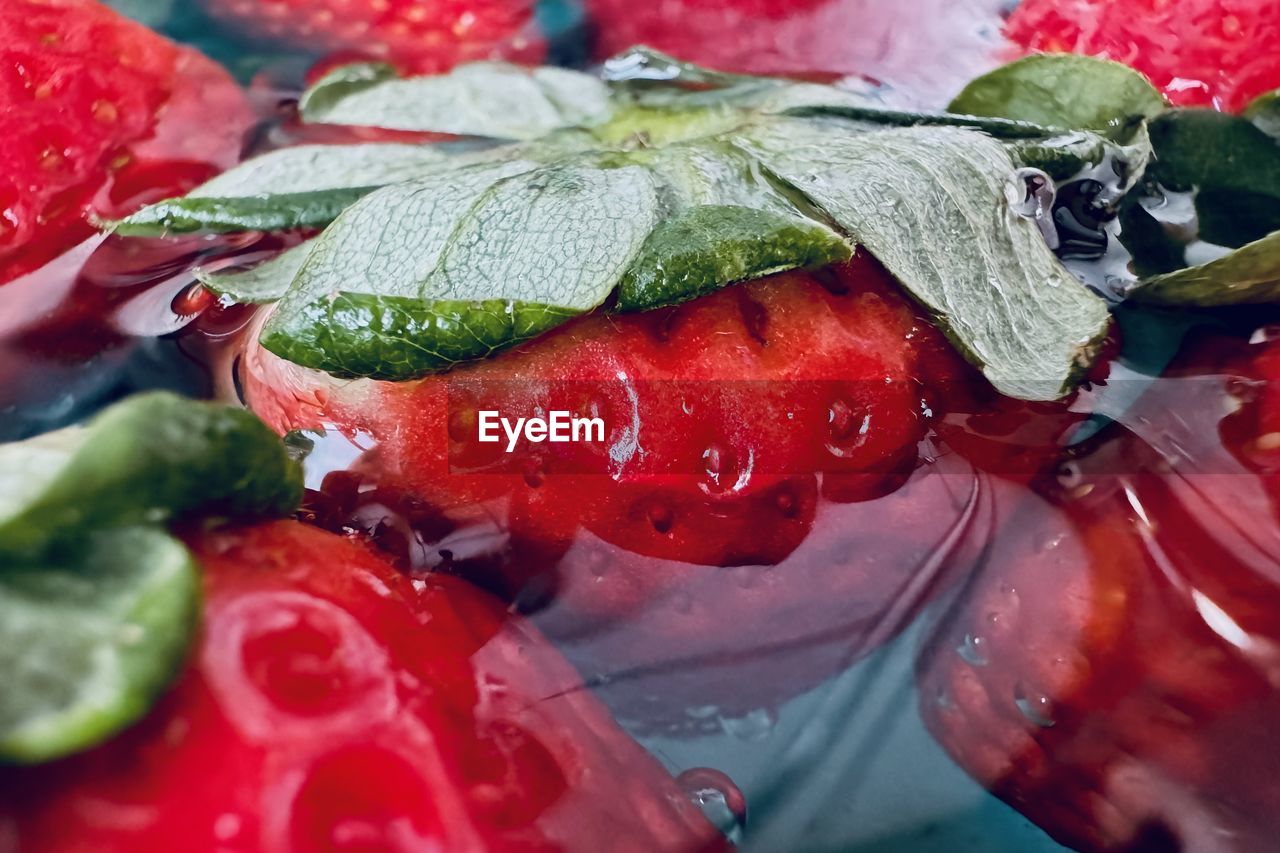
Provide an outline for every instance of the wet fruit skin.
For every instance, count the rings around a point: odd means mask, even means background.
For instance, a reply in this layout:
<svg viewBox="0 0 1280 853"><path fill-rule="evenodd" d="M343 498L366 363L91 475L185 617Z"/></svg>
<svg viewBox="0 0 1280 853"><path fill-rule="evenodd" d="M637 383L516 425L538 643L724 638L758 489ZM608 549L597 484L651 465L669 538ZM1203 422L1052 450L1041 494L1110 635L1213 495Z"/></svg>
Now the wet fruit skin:
<svg viewBox="0 0 1280 853"><path fill-rule="evenodd" d="M199 0L210 16L235 28L246 38L271 41L315 52L334 54L322 64L328 68L349 62L375 60L392 62L404 73L431 74L444 72L463 62L501 59L537 65L546 49L534 23L534 0L293 0Z"/></svg>
<svg viewBox="0 0 1280 853"><path fill-rule="evenodd" d="M642 43L684 60L727 71L760 74L798 74L859 75L889 86L891 97L913 99L920 106L940 108L971 78L996 65L1003 0L902 0L893 4L877 0L653 0L584 0L585 11L594 30L596 58L603 59Z"/></svg>
<svg viewBox="0 0 1280 853"><path fill-rule="evenodd" d="M1280 86L1280 65L1273 48L1280 35L1280 3L1275 0L1024 0L1009 18L1005 34L1024 49L1103 56L1130 65L1145 74L1176 104L1183 106L1210 106L1230 111L1241 111L1253 98Z"/></svg>
<svg viewBox="0 0 1280 853"><path fill-rule="evenodd" d="M962 464L946 475L919 455L928 424L918 355L935 332L916 315L881 268L865 258L819 274L795 273L735 286L677 308L634 315L589 317L498 358L414 383L341 382L297 368L251 346L243 360L241 377L249 405L279 431L329 424L367 448L348 472L329 474L321 523L366 530L417 570L451 570L485 582L526 608L592 678L644 670L659 673L634 691L677 710L714 703L742 714L809 687L892 635L886 613L913 582L928 591L955 561L933 559L949 553L972 522L972 471ZM476 411L487 405L511 417L541 408L604 412L607 444L539 444L512 455L476 440Z"/></svg>
<svg viewBox="0 0 1280 853"><path fill-rule="evenodd" d="M1264 334L1252 344L1214 332L1193 342L1165 378L1126 416L1125 425L1069 478L1046 492L1057 505L1022 494L1003 500L988 561L942 617L919 661L920 703L926 724L963 768L1066 845L1085 851L1271 851L1280 829L1280 786L1274 777L1280 751L1274 724L1280 712L1276 675L1280 668L1280 525L1275 402L1280 372L1280 348Z"/></svg>
<svg viewBox="0 0 1280 853"><path fill-rule="evenodd" d="M532 628L485 594L449 576L411 581L357 543L292 521L190 536L205 572L205 623L191 668L142 724L89 753L40 768L0 770L0 849L54 851L260 851L264 853L347 850L714 850L725 844L660 766L614 724L565 663Z"/></svg>
<svg viewBox="0 0 1280 853"><path fill-rule="evenodd" d="M239 160L242 137L253 119L240 89L224 70L193 50L177 46L93 0L9 0L0 6L0 130L6 141L0 153L0 283L28 273L97 232L90 219L125 216L143 204L182 193ZM208 114L220 117L211 127Z"/></svg>

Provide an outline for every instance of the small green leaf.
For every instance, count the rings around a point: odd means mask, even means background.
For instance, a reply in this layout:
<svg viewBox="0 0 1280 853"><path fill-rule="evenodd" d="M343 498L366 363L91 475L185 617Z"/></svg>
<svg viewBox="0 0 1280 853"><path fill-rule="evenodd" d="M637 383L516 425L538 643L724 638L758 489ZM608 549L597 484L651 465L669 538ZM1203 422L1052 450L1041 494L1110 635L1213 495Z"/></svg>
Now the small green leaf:
<svg viewBox="0 0 1280 853"><path fill-rule="evenodd" d="M375 127L518 140L538 139L557 129L593 124L611 111L608 89L598 78L580 72L550 67L529 69L503 63L482 62L459 66L447 74L407 78L382 79L341 91L323 80L303 98L303 117L310 122Z"/></svg>
<svg viewBox="0 0 1280 853"><path fill-rule="evenodd" d="M122 236L150 237L197 233L233 233L243 231L274 231L301 228L323 227L331 222L344 210L377 188L362 187L262 196L223 198L177 198L151 205L114 224L114 230Z"/></svg>
<svg viewBox="0 0 1280 853"><path fill-rule="evenodd" d="M1150 278L1140 282L1126 294L1127 298L1139 302L1169 306L1214 307L1236 305L1280 303L1280 231L1205 264Z"/></svg>
<svg viewBox="0 0 1280 853"><path fill-rule="evenodd" d="M1003 145L980 133L954 128L892 129L858 135L843 134L838 123L793 120L755 128L739 139L769 169L811 199L860 244L865 245L930 313L961 351L982 370L1000 392L1023 399L1054 399L1068 392L1092 360L1108 326L1107 306L1070 275L1048 248L1034 222L1011 211L1010 197L1023 198L1024 188L1014 183L1015 167Z"/></svg>
<svg viewBox="0 0 1280 853"><path fill-rule="evenodd" d="M1148 178L1170 191L1195 191L1195 205L1199 218L1200 240L1237 249L1280 229L1280 142L1246 119L1208 110L1173 110L1150 122L1150 136L1157 156L1148 171Z"/></svg>
<svg viewBox="0 0 1280 853"><path fill-rule="evenodd" d="M49 761L92 747L141 718L180 670L198 622L199 588L197 568L184 545L164 532L145 528L85 534L70 551L31 562L5 564L0 570L0 723L0 762L30 764Z"/></svg>
<svg viewBox="0 0 1280 853"><path fill-rule="evenodd" d="M196 512L237 517L289 514L301 499L302 472L289 460L276 436L251 413L229 406L192 401L163 392L132 397L107 409L87 424L0 446L0 557L35 558L61 539L79 536L87 529L167 521Z"/></svg>
<svg viewBox="0 0 1280 853"><path fill-rule="evenodd" d="M1280 91L1272 91L1258 97L1248 105L1242 115L1247 118L1262 131L1273 138L1280 138Z"/></svg>
<svg viewBox="0 0 1280 853"><path fill-rule="evenodd" d="M1013 141L1009 146L1010 153L1018 165L1042 170L1059 182L1072 180L1085 171L1108 162L1112 164L1120 191L1125 192L1136 184L1145 174L1153 155L1146 124L1133 131L1129 144L1121 144L1092 132L1080 131L1043 139Z"/></svg>
<svg viewBox="0 0 1280 853"><path fill-rule="evenodd" d="M452 149L442 146L412 145L389 143L367 143L356 145L304 145L280 149L248 160L188 193L187 198L236 198L320 192L328 190L355 189L382 186L430 174L451 158Z"/></svg>
<svg viewBox="0 0 1280 853"><path fill-rule="evenodd" d="M644 248L619 285L617 308L621 311L640 311L683 302L730 284L796 268L818 267L848 259L853 254L849 243L819 222L746 207L700 206L660 224L645 243Z"/></svg>
<svg viewBox="0 0 1280 853"><path fill-rule="evenodd" d="M1166 110L1167 104L1162 96L1145 77L1127 66L1106 60L1071 54L1036 54L1013 62L972 81L950 105L948 111L958 114L1007 118L1058 128L1109 131L1121 128L1134 116L1153 118Z"/></svg>
<svg viewBox="0 0 1280 853"><path fill-rule="evenodd" d="M249 269L208 272L198 267L193 270L193 275L207 288L216 294L242 304L269 304L277 301L285 295L307 258L313 245L311 241L307 241Z"/></svg>
<svg viewBox="0 0 1280 853"><path fill-rule="evenodd" d="M399 76L394 66L386 63L369 62L365 63L354 63L338 67L327 73L304 92L299 101L299 110L304 117L324 114L342 100L384 82L395 79Z"/></svg>

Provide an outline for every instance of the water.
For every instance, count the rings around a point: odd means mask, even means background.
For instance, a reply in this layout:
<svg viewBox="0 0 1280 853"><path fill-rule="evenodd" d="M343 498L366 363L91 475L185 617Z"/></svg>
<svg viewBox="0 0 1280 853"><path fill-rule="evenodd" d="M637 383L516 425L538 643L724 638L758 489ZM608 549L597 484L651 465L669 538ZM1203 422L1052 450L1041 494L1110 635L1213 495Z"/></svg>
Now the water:
<svg viewBox="0 0 1280 853"><path fill-rule="evenodd" d="M817 485L791 477L764 495L776 538L709 520L703 536L678 539L696 505L661 500L638 506L634 524L689 551L723 541L742 545L720 564L691 566L670 552L632 553L612 542L617 529L590 517L544 554L518 551L522 531L511 495L478 490L468 504L444 506L426 493L431 480L395 480L394 443L380 441L376 415L331 409L294 443L308 448L305 518L324 527L367 534L409 572L463 572L536 620L713 821L748 849L1033 853L1063 849L962 770L955 761L1071 842L1048 802L1103 792L1135 811L1112 832L1139 831L1144 819L1160 819L1191 837L1226 826L1247 840L1280 799L1265 773L1276 753L1267 724L1275 707L1277 625L1255 602L1273 602L1279 580L1271 487L1279 428L1269 410L1274 310L1191 316L1120 308L1122 349L1108 376L1067 406L1012 404L960 387L916 407L942 417L911 453L909 476L831 477ZM72 422L129 393L154 387L234 400L263 377L244 356L255 327L253 310L219 303L193 287L192 265L246 260L293 243L250 236L170 242L94 240L26 279L0 286L0 439L19 438ZM886 11L878 54L875 16L862 20L855 67L808 70L859 73L902 104L939 106L968 76L995 61L999 3L948 4L948 17L917 21L908 41L900 11ZM311 137L288 114L309 60L238 41L178 5L119 2L228 64L250 88L262 121L248 148L256 151ZM1092 205L1100 192L1083 176L1046 203L1080 269L1092 264L1104 293L1122 290L1115 226ZM855 394L831 397L817 444L840 458L857 458L875 425ZM774 473L712 440L691 463L711 501ZM555 57L580 62L587 54L573 7L546 4ZM575 494L541 464L522 472L531 501ZM1143 790L1191 802L1181 816L1143 812ZM688 393L674 397L687 425L714 418ZM638 574L658 579L646 599L629 597ZM1169 199L1158 221L1174 226L1179 199ZM541 570L512 576L513 554ZM610 618L583 621L582 601ZM262 411L276 426L289 419L282 412ZM630 444L611 463L631 461Z"/></svg>

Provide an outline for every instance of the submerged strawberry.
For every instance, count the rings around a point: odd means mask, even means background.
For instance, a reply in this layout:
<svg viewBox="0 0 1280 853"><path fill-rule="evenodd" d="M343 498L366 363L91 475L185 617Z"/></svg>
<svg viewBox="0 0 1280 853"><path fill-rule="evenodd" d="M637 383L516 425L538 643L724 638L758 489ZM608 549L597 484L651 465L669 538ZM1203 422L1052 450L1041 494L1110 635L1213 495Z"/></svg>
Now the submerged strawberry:
<svg viewBox="0 0 1280 853"><path fill-rule="evenodd" d="M728 71L764 74L854 74L886 83L924 101L942 103L953 93L957 82L989 69L1000 23L1001 0L906 0L894 4L875 0L666 0L643 4L630 0L586 0L586 9L596 32L596 55L602 59L641 43L688 61Z"/></svg>
<svg viewBox="0 0 1280 853"><path fill-rule="evenodd" d="M1062 842L1080 850L1262 851L1272 849L1280 826L1280 788L1274 773L1280 747L1273 724L1280 707L1275 675L1280 662L1280 523L1275 486L1280 467L1265 458L1277 425L1271 406L1280 347L1261 338L1252 346L1217 336L1197 344L1123 421L1128 428L1093 454L1062 469L1056 488L1061 508L1024 496L1003 505L988 562L937 629L920 662L921 708L930 729L964 768Z"/></svg>
<svg viewBox="0 0 1280 853"><path fill-rule="evenodd" d="M865 259L820 274L788 274L732 287L672 309L627 316L595 314L493 359L414 383L344 382L292 366L255 347L246 356L242 378L250 405L278 430L327 426L365 448L350 471L330 475L319 512L327 523L367 529L418 569L447 569L481 577L526 605L551 603L538 617L557 639L574 641L576 662L598 675L697 659L752 673L749 677L697 678L684 673L657 692L680 710L699 692L748 710L812 684L885 637L886 612L913 582L930 589L942 568L973 513L969 471L953 480L921 466L918 445L925 434L919 355L936 332L918 319L880 267ZM604 443L521 443L514 452L478 441L479 413L488 410L513 418L557 409L603 417ZM762 651L782 644L798 650L825 644L836 648L772 679L751 667L786 657Z"/></svg>
<svg viewBox="0 0 1280 853"><path fill-rule="evenodd" d="M1147 75L1176 105L1211 105L1229 111L1239 111L1255 97L1280 86L1280 64L1271 48L1280 36L1280 2L1273 0L1038 0L1024 0L1010 18L1005 32L1011 40L1030 50L1071 52L1100 56L1128 64Z"/></svg>
<svg viewBox="0 0 1280 853"><path fill-rule="evenodd" d="M187 191L239 159L242 137L252 118L240 90L223 70L194 51L177 46L93 0L10 0L0 6L0 132L6 141L0 156L0 283L31 271L95 232L91 219L125 216L144 204Z"/></svg>
<svg viewBox="0 0 1280 853"><path fill-rule="evenodd" d="M545 48L535 29L533 0L388 0L353 3L346 0L199 0L212 17L238 27L251 37L267 39L318 52L339 52L346 60L373 59L391 62L405 72L419 74L438 73L464 62L498 58L533 63L540 61Z"/></svg>
<svg viewBox="0 0 1280 853"><path fill-rule="evenodd" d="M0 772L0 847L49 851L254 850L258 851L383 850L718 850L724 842L658 764L616 727L559 656L529 626L484 594L446 576L412 582L357 544L290 521L251 528L200 534L192 540L206 575L204 635L191 670L144 722L101 748L52 765Z"/></svg>

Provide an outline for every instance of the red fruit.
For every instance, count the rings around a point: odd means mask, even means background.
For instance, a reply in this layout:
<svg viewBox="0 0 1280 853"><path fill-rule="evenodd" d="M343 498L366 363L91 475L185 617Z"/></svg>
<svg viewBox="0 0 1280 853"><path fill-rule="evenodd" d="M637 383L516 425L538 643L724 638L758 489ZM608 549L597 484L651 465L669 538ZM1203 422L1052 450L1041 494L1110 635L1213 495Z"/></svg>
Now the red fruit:
<svg viewBox="0 0 1280 853"><path fill-rule="evenodd" d="M0 772L0 847L46 851L260 851L264 853L342 850L720 850L724 843L661 767L611 721L559 656L529 626L484 594L448 576L412 581L353 542L291 522L198 535L192 543L205 568L205 624L194 664L178 685L140 725L91 752L47 766Z"/></svg>
<svg viewBox="0 0 1280 853"><path fill-rule="evenodd" d="M763 74L806 74L861 75L905 91L898 100L938 107L945 104L963 82L994 65L1002 3L998 0L902 0L891 4L882 0L658 0L649 3L632 0L584 0L596 32L596 56L602 59L641 43L688 61L727 71Z"/></svg>
<svg viewBox="0 0 1280 853"><path fill-rule="evenodd" d="M840 646L841 652L789 667L783 677L687 678L689 690L666 683L659 693L681 712L690 702L754 708L814 683L836 668L818 661L850 660L887 637L865 638L905 585L933 587L943 571L929 560L955 546L973 512L971 470L951 479L922 464L918 447L929 425L923 413L920 352L953 359L926 342L937 333L918 318L883 270L868 259L815 275L795 273L733 287L669 310L627 316L593 315L494 359L415 383L343 382L284 363L255 347L246 352L242 379L249 404L279 431L328 425L358 444L336 458L326 441L314 464L351 470L329 476L317 512L325 523L366 530L417 568L469 572L528 606L553 601L539 617L556 639L575 643L574 659L594 675L714 656L722 669L764 664L769 647ZM477 441L477 412L488 409L512 418L542 411L598 412L607 424L604 444L524 444L514 453Z"/></svg>
<svg viewBox="0 0 1280 853"><path fill-rule="evenodd" d="M1248 345L1218 336L1198 344L1123 420L1129 429L1061 473L1053 505L1025 494L1004 504L988 562L942 620L920 661L920 698L927 725L967 771L1064 843L1082 850L1269 851L1280 834L1280 739L1275 728L1280 706L1280 526L1275 487L1280 466L1264 464L1252 452L1268 446L1268 392L1280 378L1280 346Z"/></svg>
<svg viewBox="0 0 1280 853"><path fill-rule="evenodd" d="M197 52L177 46L93 0L8 0L0 6L0 134L6 141L0 152L0 283L32 270L94 233L89 217L112 218L126 215L145 203L184 192L239 160L241 137L253 119L240 91L227 74Z"/></svg>
<svg viewBox="0 0 1280 853"><path fill-rule="evenodd" d="M1280 35L1280 0L1024 0L1010 18L1005 32L1010 39L1028 50L1078 53L1105 57L1128 64L1147 75L1175 104L1186 106L1204 105L1237 112L1260 94L1280 87L1280 62L1272 49Z"/></svg>
<svg viewBox="0 0 1280 853"><path fill-rule="evenodd" d="M544 45L535 28L533 0L373 0L369 2L346 0L199 0L211 16L245 31L250 36L289 44L313 52L340 52L346 61L379 60L391 62L407 73L426 74L443 72L462 62L490 59L504 59L535 64L543 57Z"/></svg>

